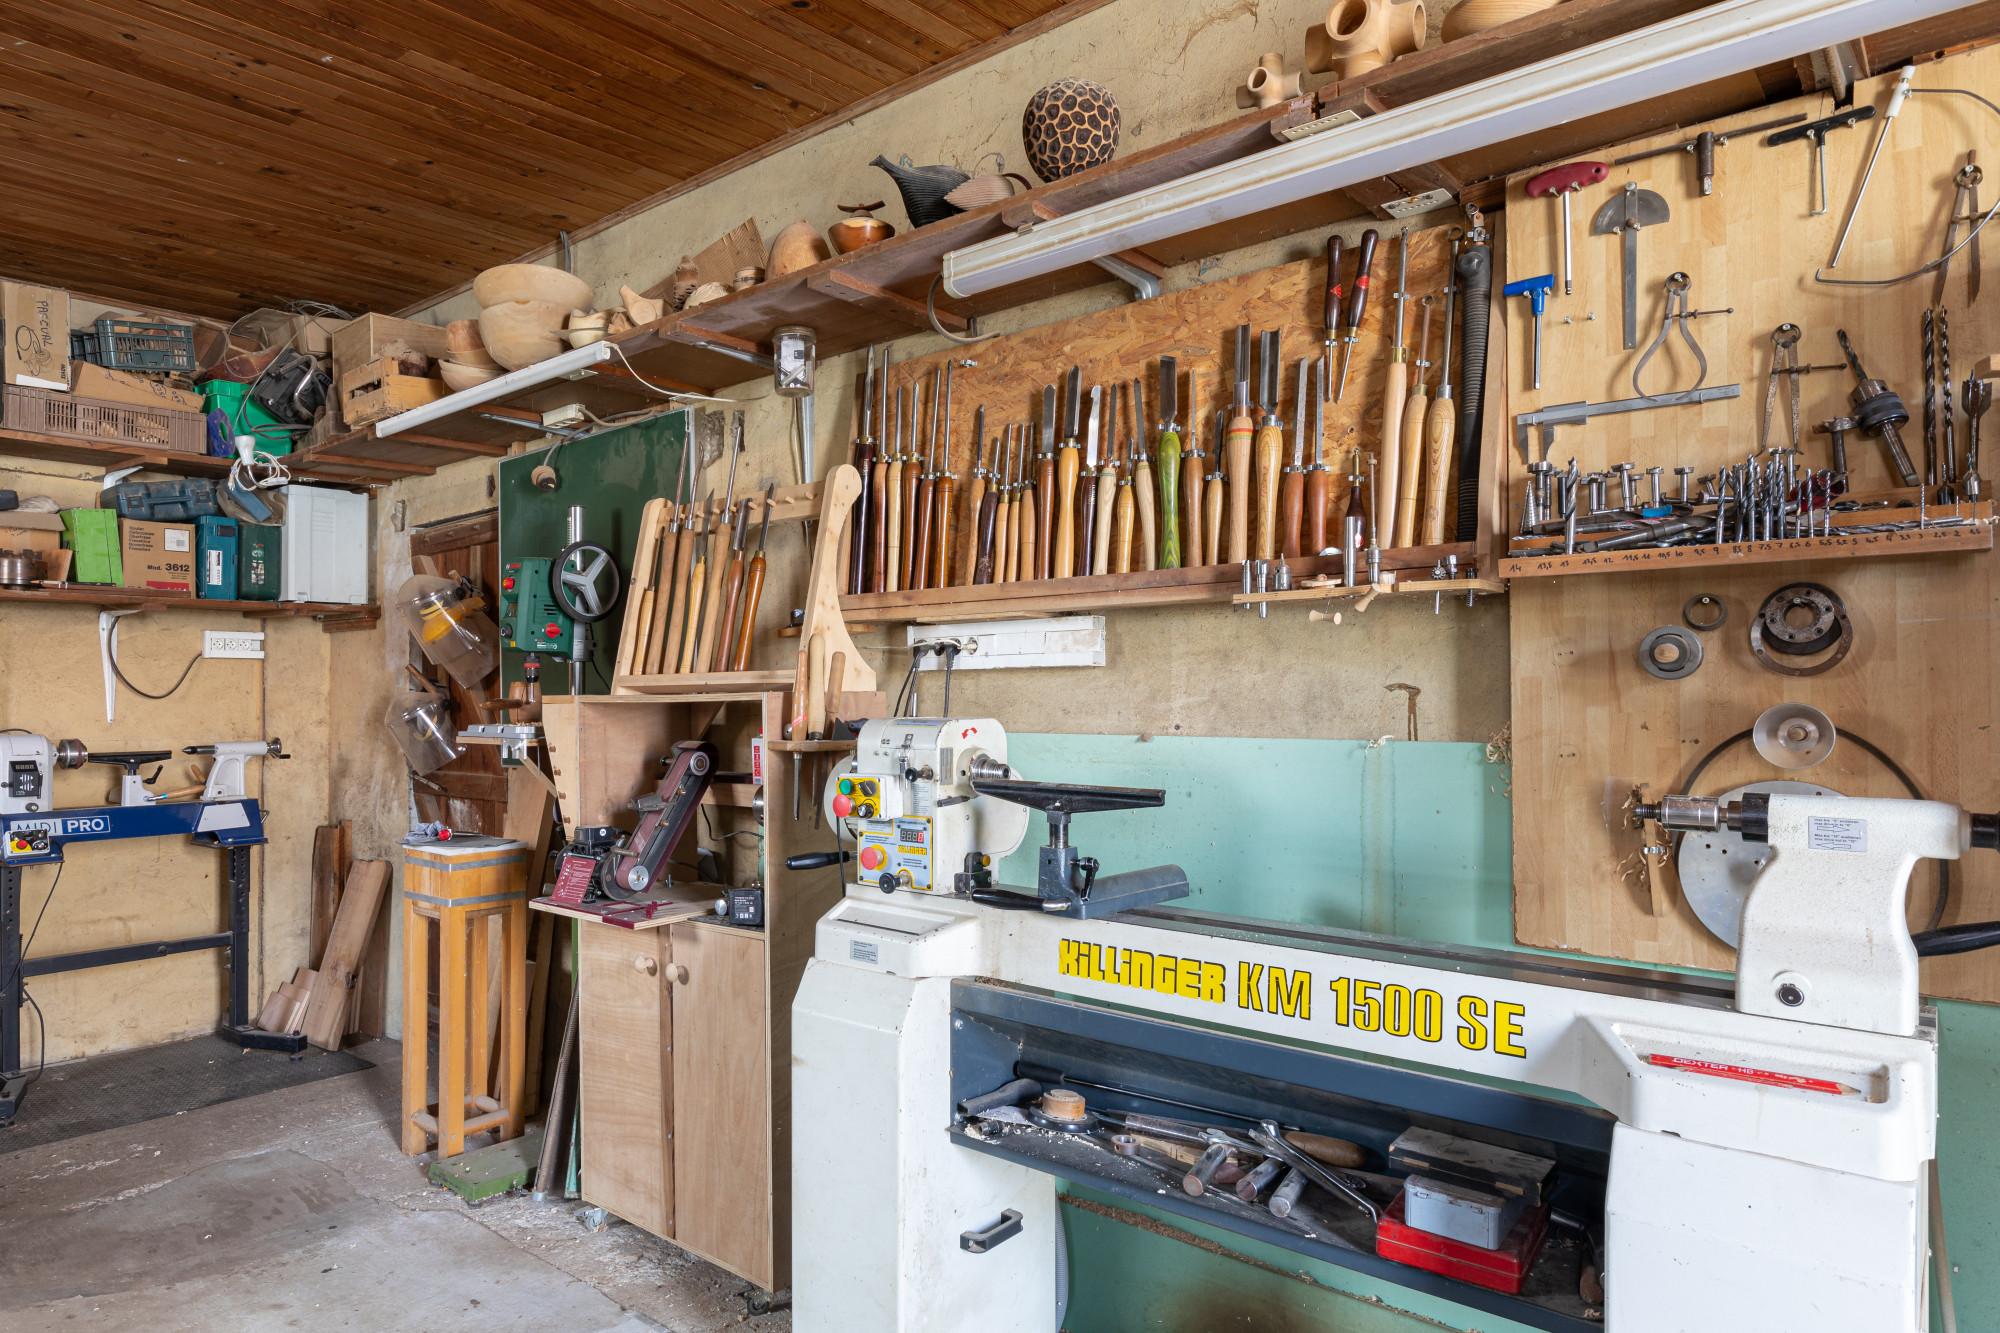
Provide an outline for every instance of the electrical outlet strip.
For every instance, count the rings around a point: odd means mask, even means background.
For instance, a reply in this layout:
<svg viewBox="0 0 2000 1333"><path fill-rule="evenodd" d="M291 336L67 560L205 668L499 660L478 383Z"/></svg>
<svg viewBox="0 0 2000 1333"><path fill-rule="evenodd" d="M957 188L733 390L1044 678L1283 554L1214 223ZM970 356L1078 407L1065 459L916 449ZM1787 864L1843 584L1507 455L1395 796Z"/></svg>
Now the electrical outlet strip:
<svg viewBox="0 0 2000 1333"><path fill-rule="evenodd" d="M265 657L264 647L265 633L256 632L204 630L202 656L206 658L228 658L261 659Z"/></svg>
<svg viewBox="0 0 2000 1333"><path fill-rule="evenodd" d="M1105 618L1101 616L1076 616L1031 620L980 622L911 626L906 634L909 647L955 643L961 649L953 670L996 669L1006 667L1084 667L1105 665ZM943 670L943 662L938 654L926 653L919 666L920 671Z"/></svg>

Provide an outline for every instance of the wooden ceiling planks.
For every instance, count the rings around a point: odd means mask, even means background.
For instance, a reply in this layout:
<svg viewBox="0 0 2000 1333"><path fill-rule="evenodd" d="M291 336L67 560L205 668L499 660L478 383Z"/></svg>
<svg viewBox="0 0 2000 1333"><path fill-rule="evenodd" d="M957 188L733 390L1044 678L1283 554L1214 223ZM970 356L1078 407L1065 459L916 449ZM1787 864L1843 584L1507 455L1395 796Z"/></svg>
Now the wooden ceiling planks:
<svg viewBox="0 0 2000 1333"><path fill-rule="evenodd" d="M312 298L356 309L395 309L645 201L815 130L1106 0L583 0L561 6L515 0L73 0L55 7L0 0L0 37L9 75L0 97L0 165L13 207L0 210L0 266L11 276L89 289L98 296L232 319L254 305Z"/></svg>

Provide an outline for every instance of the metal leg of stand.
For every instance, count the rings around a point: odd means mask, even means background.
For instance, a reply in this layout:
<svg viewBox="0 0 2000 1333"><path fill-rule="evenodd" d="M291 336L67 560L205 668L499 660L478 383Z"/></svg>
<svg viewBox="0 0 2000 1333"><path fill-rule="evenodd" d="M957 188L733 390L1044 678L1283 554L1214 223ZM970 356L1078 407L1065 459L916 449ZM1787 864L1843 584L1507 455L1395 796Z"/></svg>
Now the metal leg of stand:
<svg viewBox="0 0 2000 1333"><path fill-rule="evenodd" d="M29 1080L20 1068L20 1030L24 978L22 974L20 923L21 871L17 866L0 867L0 1125L11 1124Z"/></svg>
<svg viewBox="0 0 2000 1333"><path fill-rule="evenodd" d="M249 927L250 847L226 848L230 911L229 929L230 1011L220 1035L248 1049L284 1051L298 1058L305 1048L306 1040L303 1035L267 1032L254 1026L249 1009Z"/></svg>

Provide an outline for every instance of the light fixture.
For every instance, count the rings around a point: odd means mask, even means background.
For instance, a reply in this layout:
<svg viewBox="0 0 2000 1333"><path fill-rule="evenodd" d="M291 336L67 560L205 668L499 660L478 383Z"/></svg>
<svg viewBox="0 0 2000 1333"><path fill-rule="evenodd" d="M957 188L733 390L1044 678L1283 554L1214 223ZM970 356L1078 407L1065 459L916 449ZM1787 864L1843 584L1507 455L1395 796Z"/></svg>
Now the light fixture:
<svg viewBox="0 0 2000 1333"><path fill-rule="evenodd" d="M377 437L388 436L411 430L461 411L506 397L559 379L577 377L588 372L590 367L612 359L617 354L609 341L599 341L558 355L399 414L376 424Z"/></svg>
<svg viewBox="0 0 2000 1333"><path fill-rule="evenodd" d="M1549 129L1964 7L1950 0L1727 0L1709 7L1150 189L1038 223L1025 233L1005 236L945 254L942 287L962 299L1434 161Z"/></svg>

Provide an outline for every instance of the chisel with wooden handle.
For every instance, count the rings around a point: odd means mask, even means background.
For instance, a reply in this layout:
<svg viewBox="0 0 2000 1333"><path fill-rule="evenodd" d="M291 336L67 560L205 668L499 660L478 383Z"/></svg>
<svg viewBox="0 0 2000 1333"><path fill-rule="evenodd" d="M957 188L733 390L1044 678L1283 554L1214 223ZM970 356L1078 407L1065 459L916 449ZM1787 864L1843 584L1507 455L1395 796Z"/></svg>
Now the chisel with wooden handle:
<svg viewBox="0 0 2000 1333"><path fill-rule="evenodd" d="M1339 275L1344 243L1341 237L1336 234L1328 236L1326 244L1326 265L1323 290L1323 358L1331 368L1338 340L1338 327L1343 305L1343 291ZM1332 382L1322 375L1323 392L1330 392Z"/></svg>
<svg viewBox="0 0 2000 1333"><path fill-rule="evenodd" d="M1133 421L1128 424L1126 451L1126 465L1121 471L1114 456L1115 488L1111 570L1120 574L1132 572L1132 548L1136 514L1135 481L1130 458L1138 441L1137 430L1142 423ZM1115 383L1113 387L1114 411L1117 388Z"/></svg>
<svg viewBox="0 0 2000 1333"><path fill-rule="evenodd" d="M1129 459L1137 529L1138 563L1140 568L1150 571L1158 567L1158 540L1153 463L1147 450L1148 432L1145 417L1142 379L1135 377L1130 381L1133 445Z"/></svg>
<svg viewBox="0 0 2000 1333"><path fill-rule="evenodd" d="M643 674L660 674L670 649L674 603L679 590L678 578L681 562L682 525L681 520L682 506L677 502L670 502L668 508L670 517L669 532L663 543L659 593L655 606L655 628L649 636L644 660L637 670Z"/></svg>
<svg viewBox="0 0 2000 1333"><path fill-rule="evenodd" d="M1224 408L1216 413L1212 441L1214 445L1213 469L1206 475L1203 496L1203 536L1206 548L1201 564L1212 565L1222 563L1226 485L1224 473L1226 437L1231 413Z"/></svg>
<svg viewBox="0 0 2000 1333"><path fill-rule="evenodd" d="M876 455L875 429L877 424L873 420L874 394L876 384L875 347L871 345L866 349L864 374L860 397L860 423L851 459L859 475L861 485L850 524L851 544L848 591L856 594L869 591L870 522L873 516L872 495L874 463ZM886 351L883 368L886 373Z"/></svg>
<svg viewBox="0 0 2000 1333"><path fill-rule="evenodd" d="M1075 560L1072 571L1076 577L1089 576L1093 571L1097 490L1094 482L1099 459L1102 386L1093 385L1089 395L1089 410L1080 462L1076 501L1076 525L1074 533Z"/></svg>
<svg viewBox="0 0 2000 1333"><path fill-rule="evenodd" d="M1206 564L1207 536L1204 521L1204 497L1205 455L1201 446L1200 423L1201 383L1199 370L1191 367L1188 373L1187 428L1182 440L1183 451L1180 491L1182 520L1181 541L1182 566L1197 567Z"/></svg>
<svg viewBox="0 0 2000 1333"><path fill-rule="evenodd" d="M711 521L708 515L710 496L704 496L701 511L703 529L691 544L693 552L682 602L686 604L686 615L675 671L684 674L694 671L694 660L699 642L699 628L706 577Z"/></svg>
<svg viewBox="0 0 2000 1333"><path fill-rule="evenodd" d="M1255 550L1257 558L1268 561L1277 558L1277 509L1283 450L1282 421L1278 413L1281 371L1279 330L1265 330L1259 336L1259 419L1255 439L1254 483L1256 507Z"/></svg>
<svg viewBox="0 0 2000 1333"><path fill-rule="evenodd" d="M1080 368L1073 366L1067 375L1064 440L1056 455L1054 466L1053 518L1055 527L1048 544L1052 560L1052 577L1066 579L1075 574L1075 548L1076 490L1080 464L1081 387Z"/></svg>
<svg viewBox="0 0 2000 1333"><path fill-rule="evenodd" d="M1026 469L1023 455L1024 441L1017 435L1015 427L1009 426L1006 437L1003 498L1004 514L995 520L1001 534L995 544L1002 546L1003 554L996 561L995 582L1013 582L1019 580L1022 557L1020 544L1022 487L1019 475Z"/></svg>
<svg viewBox="0 0 2000 1333"><path fill-rule="evenodd" d="M1051 578L1056 567L1054 552L1056 493L1055 479L1057 390L1055 385L1046 385L1044 391L1041 430L1041 451L1037 459L1032 497L1035 510L1029 544L1035 555L1032 578L1042 581ZM1024 518L1024 529L1029 525Z"/></svg>
<svg viewBox="0 0 2000 1333"><path fill-rule="evenodd" d="M1299 558L1302 551L1304 490L1306 470L1304 456L1309 390L1314 387L1309 375L1309 360L1302 358L1298 361L1294 429L1290 461L1284 470L1278 497L1278 527L1281 553L1287 560Z"/></svg>
<svg viewBox="0 0 2000 1333"><path fill-rule="evenodd" d="M1023 490L1020 506L1020 536L1017 560L1017 578L1021 581L1033 581L1044 577L1034 561L1044 560L1049 546L1047 520L1052 513L1052 506L1045 509L1042 500L1043 493L1052 493L1053 483L1030 485L1024 466L1022 477ZM1037 459L1038 472L1043 460Z"/></svg>
<svg viewBox="0 0 2000 1333"><path fill-rule="evenodd" d="M1158 569L1181 568L1183 557L1180 538L1179 497L1182 470L1181 441L1178 422L1178 379L1176 358L1164 356L1159 360L1158 383L1160 430L1155 468L1158 500L1159 545Z"/></svg>
<svg viewBox="0 0 2000 1333"><path fill-rule="evenodd" d="M621 639L614 667L614 676L636 674L643 670L645 648L658 591L657 575L660 548L664 545L664 523L660 518L660 507L649 501L642 515L642 527L652 529L654 547L646 564L644 588L638 589L638 607L632 621L633 633ZM643 539L635 549L635 562L638 549L643 549Z"/></svg>
<svg viewBox="0 0 2000 1333"><path fill-rule="evenodd" d="M717 669L722 587L728 563L719 540L711 543L709 550L708 582L704 592L704 605L701 621L701 631L694 668L697 672L709 672ZM726 539L733 507L733 487L738 465L745 447L743 435L744 412L732 413L729 475L722 508L711 526L722 541Z"/></svg>
<svg viewBox="0 0 2000 1333"><path fill-rule="evenodd" d="M971 562L971 582L974 586L995 582L996 557L1004 562L1004 547L996 550L996 542L1002 535L1000 521L1004 488L1000 481L1001 446L996 438L994 450L995 484L982 493L976 507L969 507L968 513L972 515L970 539L973 558Z"/></svg>
<svg viewBox="0 0 2000 1333"><path fill-rule="evenodd" d="M989 488L987 471L983 465L984 435L984 408L982 404L975 412L973 459L966 492L964 546L959 558L959 585L964 586L991 581L990 547L991 531L990 525L982 527L981 516L985 498ZM983 557L987 560L988 575L984 578L978 576L979 562ZM982 553L982 532L989 548Z"/></svg>
<svg viewBox="0 0 2000 1333"><path fill-rule="evenodd" d="M1445 289L1444 331L1439 389L1428 410L1425 434L1425 483L1421 523L1421 545L1435 545L1444 542L1447 491L1452 452L1452 442L1457 419L1457 405L1453 400L1451 365L1454 305L1460 290L1456 272L1459 238L1452 236L1453 262L1450 281Z"/></svg>
<svg viewBox="0 0 2000 1333"><path fill-rule="evenodd" d="M1310 436L1313 448L1313 462L1307 469L1303 493L1303 523L1302 546L1307 556L1320 556L1327 548L1327 509L1329 498L1330 473L1325 463L1323 446L1328 360L1323 356L1314 361L1312 375L1312 412Z"/></svg>
<svg viewBox="0 0 2000 1333"><path fill-rule="evenodd" d="M913 403L920 388L920 382L898 389L896 395L896 434L892 443L882 489L885 509L882 591L895 592L904 589L903 566L903 479L906 467L903 435L912 422L912 413L905 406Z"/></svg>
<svg viewBox="0 0 2000 1333"><path fill-rule="evenodd" d="M1251 556L1250 506L1251 454L1255 423L1250 404L1251 365L1250 360L1250 325L1238 325L1236 340L1236 376L1232 415L1227 431L1225 468L1228 512L1227 562L1237 566Z"/></svg>
<svg viewBox="0 0 2000 1333"><path fill-rule="evenodd" d="M1395 545L1395 516L1399 511L1402 486L1401 463L1402 426L1409 389L1409 353L1405 341L1405 317L1407 301L1408 240L1406 231L1401 234L1399 246L1399 275L1396 287L1390 294L1394 302L1393 335L1385 377L1378 454L1380 461L1376 480L1381 500L1381 514L1378 519L1382 530L1382 546Z"/></svg>
<svg viewBox="0 0 2000 1333"><path fill-rule="evenodd" d="M744 586L747 562L745 554L749 511L748 498L738 506L731 547L731 559L723 584L716 652L714 656L714 669L718 671L728 670L734 658L735 635L737 627L737 611Z"/></svg>
<svg viewBox="0 0 2000 1333"><path fill-rule="evenodd" d="M881 440L874 458L869 486L868 530L866 536L868 551L868 590L877 593L889 591L887 518L894 508L887 501L889 486L888 471L893 448L885 384L878 424ZM901 390L896 395L897 408L901 408Z"/></svg>
<svg viewBox="0 0 2000 1333"><path fill-rule="evenodd" d="M951 456L952 403L951 386L953 362L946 362L943 403L943 423L941 437L937 444L938 460L933 470L934 482L932 497L932 538L925 586L935 588L950 587L954 505L956 481L952 471Z"/></svg>
<svg viewBox="0 0 2000 1333"><path fill-rule="evenodd" d="M1412 364L1414 381L1405 405L1401 427L1399 485L1395 493L1395 523L1391 544L1398 547L1417 545L1418 504L1423 474L1424 435L1429 405L1425 380L1431 363L1427 358L1432 297L1426 295L1421 302L1420 346L1417 358Z"/></svg>
<svg viewBox="0 0 2000 1333"><path fill-rule="evenodd" d="M1101 448L1101 462L1096 476L1095 531L1092 541L1093 555L1091 573L1100 575L1111 572L1113 563L1112 545L1115 525L1115 511L1119 490L1116 456L1117 387L1115 381L1108 396L1102 395L1101 386L1093 387L1093 413L1102 400L1105 406L1105 418ZM1129 561L1126 569L1119 572L1129 572Z"/></svg>
<svg viewBox="0 0 2000 1333"><path fill-rule="evenodd" d="M934 460L938 431L943 379L949 368L948 364L934 372L931 413L922 454L916 457L904 478L904 490L910 496L905 533L907 550L904 586L910 590L921 590L929 586L926 576L928 570L932 521L931 498L935 480Z"/></svg>
<svg viewBox="0 0 2000 1333"><path fill-rule="evenodd" d="M1377 231L1371 227L1362 234L1358 251L1356 276L1343 318L1340 336L1342 347L1334 400L1340 401L1345 391L1351 358L1365 315L1368 292L1372 280L1370 272L1379 239Z"/></svg>
<svg viewBox="0 0 2000 1333"><path fill-rule="evenodd" d="M766 575L766 551L771 513L774 503L775 488L775 483L767 488L758 548L747 567L740 625L737 635L731 670L744 671L748 669L752 634Z"/></svg>

